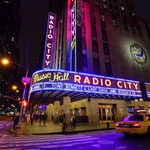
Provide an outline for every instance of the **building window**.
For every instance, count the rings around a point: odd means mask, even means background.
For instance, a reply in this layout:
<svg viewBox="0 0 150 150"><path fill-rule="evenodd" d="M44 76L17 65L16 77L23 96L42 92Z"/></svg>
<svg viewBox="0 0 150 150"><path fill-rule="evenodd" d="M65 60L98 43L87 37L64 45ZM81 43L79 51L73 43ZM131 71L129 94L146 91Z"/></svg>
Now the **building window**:
<svg viewBox="0 0 150 150"><path fill-rule="evenodd" d="M136 107L132 106L128 106L128 113L134 113L134 108Z"/></svg>
<svg viewBox="0 0 150 150"><path fill-rule="evenodd" d="M133 34L136 34L134 24L132 23L130 23L131 30Z"/></svg>
<svg viewBox="0 0 150 150"><path fill-rule="evenodd" d="M112 76L112 72L111 65L110 63L105 63L106 73L107 76Z"/></svg>
<svg viewBox="0 0 150 150"><path fill-rule="evenodd" d="M116 26L117 24L116 20L116 16L113 14L112 15L112 20L113 26Z"/></svg>
<svg viewBox="0 0 150 150"><path fill-rule="evenodd" d="M94 59L93 57L93 65L94 73L96 74L100 74L100 64L99 59Z"/></svg>
<svg viewBox="0 0 150 150"><path fill-rule="evenodd" d="M100 15L100 20L104 22L105 22L105 18L103 14Z"/></svg>
<svg viewBox="0 0 150 150"><path fill-rule="evenodd" d="M96 0L95 3L96 6L99 6L99 0Z"/></svg>
<svg viewBox="0 0 150 150"><path fill-rule="evenodd" d="M82 29L82 33L85 33L86 31L85 25L82 24L81 31Z"/></svg>
<svg viewBox="0 0 150 150"><path fill-rule="evenodd" d="M123 26L125 31L129 31L128 28L126 16L124 16L122 22L123 22Z"/></svg>
<svg viewBox="0 0 150 150"><path fill-rule="evenodd" d="M108 38L107 39L107 35L106 31L102 30L102 36L103 40L107 40Z"/></svg>
<svg viewBox="0 0 150 150"><path fill-rule="evenodd" d="M98 52L94 52L93 50L93 59L98 59L99 57L99 56Z"/></svg>
<svg viewBox="0 0 150 150"><path fill-rule="evenodd" d="M82 49L82 53L83 55L87 55L87 53L86 49Z"/></svg>
<svg viewBox="0 0 150 150"><path fill-rule="evenodd" d="M109 48L107 43L103 43L104 55L109 55Z"/></svg>
<svg viewBox="0 0 150 150"><path fill-rule="evenodd" d="M92 37L93 37L97 38L97 34L96 30L92 30Z"/></svg>
<svg viewBox="0 0 150 150"><path fill-rule="evenodd" d="M85 55L83 55L83 67L87 67L87 56Z"/></svg>
<svg viewBox="0 0 150 150"><path fill-rule="evenodd" d="M86 42L85 38L82 38L82 48L85 49L86 49Z"/></svg>

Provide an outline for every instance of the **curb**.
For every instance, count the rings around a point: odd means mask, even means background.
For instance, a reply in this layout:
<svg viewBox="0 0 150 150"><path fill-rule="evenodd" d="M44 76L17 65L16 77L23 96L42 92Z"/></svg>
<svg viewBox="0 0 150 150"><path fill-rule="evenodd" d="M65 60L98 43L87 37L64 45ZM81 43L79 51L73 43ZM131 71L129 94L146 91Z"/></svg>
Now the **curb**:
<svg viewBox="0 0 150 150"><path fill-rule="evenodd" d="M104 128L102 129L94 129L88 130L74 131L67 131L63 133L64 132L58 132L44 133L34 133L30 135L47 135L60 134L66 134L64 135L73 134L85 132L99 131L102 130L113 130L116 128Z"/></svg>

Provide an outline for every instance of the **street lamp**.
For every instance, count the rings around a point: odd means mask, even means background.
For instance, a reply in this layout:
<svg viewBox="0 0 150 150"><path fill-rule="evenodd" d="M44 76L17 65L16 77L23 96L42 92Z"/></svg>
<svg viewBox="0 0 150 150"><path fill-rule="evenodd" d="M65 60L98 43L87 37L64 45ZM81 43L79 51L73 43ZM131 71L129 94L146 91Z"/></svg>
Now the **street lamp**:
<svg viewBox="0 0 150 150"><path fill-rule="evenodd" d="M12 88L13 90L17 90L17 86L15 85L13 85Z"/></svg>
<svg viewBox="0 0 150 150"><path fill-rule="evenodd" d="M6 65L10 63L12 63L21 67L22 68L26 69L26 77L25 75L26 79L28 77L29 65L27 65L27 67L24 66L15 62L9 60L5 58L1 60L3 61L1 62L5 65ZM19 128L21 124L22 113L23 109L23 100L27 99L26 98L26 88L27 84L24 84L24 86L22 98L21 107L19 119ZM16 86L16 88L17 88L17 87Z"/></svg>
<svg viewBox="0 0 150 150"><path fill-rule="evenodd" d="M2 60L2 64L7 65L9 62L9 60L5 58L3 59Z"/></svg>

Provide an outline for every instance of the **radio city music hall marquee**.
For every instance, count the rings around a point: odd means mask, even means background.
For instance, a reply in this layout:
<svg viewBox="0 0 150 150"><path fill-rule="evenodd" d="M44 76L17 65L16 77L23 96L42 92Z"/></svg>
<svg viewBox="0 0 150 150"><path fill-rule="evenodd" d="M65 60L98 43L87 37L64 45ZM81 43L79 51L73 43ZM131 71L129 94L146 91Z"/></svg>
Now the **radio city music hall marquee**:
<svg viewBox="0 0 150 150"><path fill-rule="evenodd" d="M52 13L48 13L48 17L47 28L46 38L45 45L45 50L44 54L43 67L44 69L48 69L52 67L52 63L53 51L54 39L55 25L56 15Z"/></svg>
<svg viewBox="0 0 150 150"><path fill-rule="evenodd" d="M37 91L44 90L70 91L88 93L104 94L113 95L119 95L139 97L142 97L141 94L140 86L138 81L128 80L117 78L108 77L81 73L67 71L61 70L50 70L50 69L46 71L43 70L35 72L31 80L31 84L30 93Z"/></svg>

